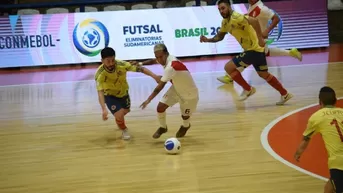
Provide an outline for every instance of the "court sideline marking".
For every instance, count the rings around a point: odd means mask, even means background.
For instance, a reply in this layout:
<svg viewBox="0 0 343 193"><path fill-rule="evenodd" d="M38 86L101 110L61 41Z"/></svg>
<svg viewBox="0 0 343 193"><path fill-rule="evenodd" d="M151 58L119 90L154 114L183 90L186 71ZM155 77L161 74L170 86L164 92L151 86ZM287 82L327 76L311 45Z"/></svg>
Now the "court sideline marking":
<svg viewBox="0 0 343 193"><path fill-rule="evenodd" d="M291 163L283 158L274 151L270 145L268 141L268 135L271 129L279 122L285 118L299 112L304 110L315 106L319 103L315 103L298 109L296 109L285 114L275 119L268 124L263 130L261 134L261 142L264 149L273 157L277 160L286 165L298 171L308 175L324 181L328 181L328 178L323 177L319 175L315 174L300 167ZM339 100L343 99L343 97L338 97L337 100Z"/></svg>
<svg viewBox="0 0 343 193"><path fill-rule="evenodd" d="M61 84L72 83L77 83L90 82L95 80L77 80L75 81L65 81L55 82L39 83L23 84L5 85L1 85L0 88L24 86L28 86L45 85ZM275 66L269 67L269 69L288 68L298 67L305 66L317 66L335 64L342 64L343 62L329 62L325 63L319 63L301 64L285 66ZM190 73L193 75L209 74L214 73L225 73L224 69L220 71L214 71L196 72ZM138 76L136 77L128 77L128 80L132 79L136 79L149 78L146 76ZM249 68L244 71L250 70L254 70Z"/></svg>

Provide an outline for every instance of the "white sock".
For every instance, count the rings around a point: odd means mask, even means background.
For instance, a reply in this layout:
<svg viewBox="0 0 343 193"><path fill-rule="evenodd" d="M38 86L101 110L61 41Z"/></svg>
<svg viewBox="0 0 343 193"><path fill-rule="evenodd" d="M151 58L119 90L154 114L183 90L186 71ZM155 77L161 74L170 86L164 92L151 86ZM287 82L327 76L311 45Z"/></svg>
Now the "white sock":
<svg viewBox="0 0 343 193"><path fill-rule="evenodd" d="M290 56L290 50L283 49L274 47L275 48L269 48L270 56Z"/></svg>
<svg viewBox="0 0 343 193"><path fill-rule="evenodd" d="M158 118L160 126L160 127L165 128L167 128L166 119L166 112L159 113L158 111Z"/></svg>
<svg viewBox="0 0 343 193"><path fill-rule="evenodd" d="M190 123L190 118L186 119L188 120L183 120L183 126L185 127L189 127Z"/></svg>

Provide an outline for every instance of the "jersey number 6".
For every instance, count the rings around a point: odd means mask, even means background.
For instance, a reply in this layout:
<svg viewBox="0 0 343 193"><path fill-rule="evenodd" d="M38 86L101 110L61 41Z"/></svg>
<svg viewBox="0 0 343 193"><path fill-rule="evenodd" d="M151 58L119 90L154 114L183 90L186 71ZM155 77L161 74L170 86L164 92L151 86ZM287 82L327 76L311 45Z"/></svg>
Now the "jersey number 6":
<svg viewBox="0 0 343 193"><path fill-rule="evenodd" d="M185 109L185 114L189 114L190 113L190 109Z"/></svg>
<svg viewBox="0 0 343 193"><path fill-rule="evenodd" d="M342 130L339 126L338 121L335 119L334 118L330 124L335 126L338 133L340 137L341 141L342 143L343 141L343 137ZM342 123L343 125L343 122Z"/></svg>

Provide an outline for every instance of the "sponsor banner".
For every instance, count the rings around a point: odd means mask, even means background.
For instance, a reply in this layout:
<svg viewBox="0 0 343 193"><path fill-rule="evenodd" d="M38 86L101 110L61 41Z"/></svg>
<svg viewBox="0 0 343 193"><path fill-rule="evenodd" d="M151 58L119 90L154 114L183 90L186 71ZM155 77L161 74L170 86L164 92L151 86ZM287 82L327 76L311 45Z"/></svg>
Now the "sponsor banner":
<svg viewBox="0 0 343 193"><path fill-rule="evenodd" d="M192 7L146 10L137 10L106 12L73 13L65 14L25 15L16 15L0 18L0 55L1 59L0 68L11 67L36 66L77 63L100 62L100 50L106 46L112 46L116 51L118 59L126 60L154 58L153 46L159 43L165 43L172 54L178 57L235 53L241 52L242 48L229 33L222 42L214 43L200 43L198 38L202 35L213 37L219 29L222 18L219 13L216 6L205 6L203 7ZM317 12L313 13L309 11L294 12L274 10L282 17L278 27L271 32L271 38L272 46L287 48L295 47L300 48L307 48L328 46L327 16L325 12ZM241 13L247 13L247 4L234 4L232 8ZM315 19L309 19L308 15ZM307 21L300 19L305 17Z"/></svg>

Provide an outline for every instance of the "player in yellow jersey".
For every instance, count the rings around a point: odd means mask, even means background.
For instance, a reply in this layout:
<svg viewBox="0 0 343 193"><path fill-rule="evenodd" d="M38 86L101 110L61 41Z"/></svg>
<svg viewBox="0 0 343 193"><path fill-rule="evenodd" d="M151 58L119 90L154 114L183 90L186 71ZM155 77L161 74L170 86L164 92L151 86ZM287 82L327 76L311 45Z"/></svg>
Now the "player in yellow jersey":
<svg viewBox="0 0 343 193"><path fill-rule="evenodd" d="M238 84L244 89L238 100L243 101L256 92L256 89L247 83L242 76L238 68L245 68L252 64L260 77L264 79L281 94L281 100L276 103L278 105L282 105L294 96L286 90L278 80L278 79L268 72L268 69L264 47L265 43L258 20L255 18L244 15L232 10L229 0L218 0L218 9L223 18L220 30L214 38L207 38L204 36L200 36L200 42L209 42L214 43L223 40L226 34L229 33L238 41L243 48L244 52L234 58L225 65L225 70L232 78Z"/></svg>
<svg viewBox="0 0 343 193"><path fill-rule="evenodd" d="M102 64L98 68L95 75L96 85L98 93L99 102L101 106L102 110L102 118L104 121L108 119L108 108L114 116L117 126L123 131L122 138L125 140L131 139L126 126L124 116L130 111L130 107L131 103L129 93L129 86L126 77L127 71L137 72L141 72L155 79L156 82L159 82L160 77L159 77L149 70L143 67L139 66L132 65L128 62L117 60L115 58L115 51L109 47L105 47L101 52Z"/></svg>
<svg viewBox="0 0 343 193"><path fill-rule="evenodd" d="M309 118L308 122L307 127L303 134L303 139L296 152L294 156L297 161L298 161L310 142L310 140L315 134L320 133L323 139L328 155L328 165L330 172L330 179L327 183L325 187L325 193L330 193L334 192L339 193L343 193L343 109L341 108L335 107L336 101L336 96L335 92L332 88L328 87L322 87L319 93L319 101L321 109L316 112Z"/></svg>

